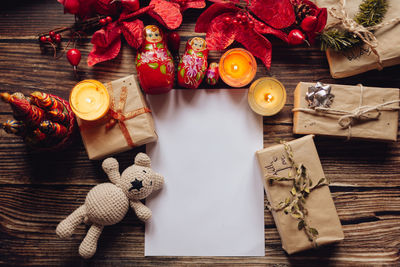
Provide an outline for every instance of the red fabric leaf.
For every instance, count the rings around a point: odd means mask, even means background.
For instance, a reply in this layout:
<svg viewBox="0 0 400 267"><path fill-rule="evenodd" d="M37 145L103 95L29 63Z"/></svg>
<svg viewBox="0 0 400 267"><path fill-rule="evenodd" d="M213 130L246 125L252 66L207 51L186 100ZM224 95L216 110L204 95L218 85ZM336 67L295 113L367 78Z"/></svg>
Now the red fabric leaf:
<svg viewBox="0 0 400 267"><path fill-rule="evenodd" d="M281 30L273 28L265 24L260 21L255 19L254 17L249 14L249 17L253 19L254 25L254 30L259 33L262 34L270 34L275 36L286 42L288 42L288 35L284 32Z"/></svg>
<svg viewBox="0 0 400 267"><path fill-rule="evenodd" d="M256 57L262 60L262 61L267 68L270 69L271 64L272 46L270 42L263 36L253 30L247 30L243 29L236 34L235 40L240 43Z"/></svg>
<svg viewBox="0 0 400 267"><path fill-rule="evenodd" d="M121 39L117 38L107 47L101 47L95 44L92 50L89 54L87 62L88 66L92 66L98 63L106 61L114 58L119 54L121 46Z"/></svg>
<svg viewBox="0 0 400 267"><path fill-rule="evenodd" d="M231 1L225 0L208 0L211 2L224 4L229 2L232 3L236 4L240 3L240 0L229 0Z"/></svg>
<svg viewBox="0 0 400 267"><path fill-rule="evenodd" d="M212 20L207 32L206 36L206 40L208 49L213 50L222 50L229 46L235 39L236 28L229 25L224 22L224 18L227 16L234 17L236 13L225 13L218 16Z"/></svg>
<svg viewBox="0 0 400 267"><path fill-rule="evenodd" d="M144 26L142 21L137 19L136 20L127 22L122 22L121 25L121 29L123 34L129 45L137 49L142 45L143 39L143 32Z"/></svg>
<svg viewBox="0 0 400 267"><path fill-rule="evenodd" d="M181 6L181 11L182 13L186 10L190 8L202 9L203 8L207 5L206 4L204 0L187 0L184 5Z"/></svg>
<svg viewBox="0 0 400 267"><path fill-rule="evenodd" d="M293 7L290 0L252 0L249 9L259 18L269 25L275 28L280 29L288 27L292 25L295 21L295 16Z"/></svg>
<svg viewBox="0 0 400 267"><path fill-rule="evenodd" d="M325 8L321 8L317 18L317 24L315 30L315 32L320 33L325 28L327 21L327 9Z"/></svg>
<svg viewBox="0 0 400 267"><path fill-rule="evenodd" d="M224 4L217 3L212 5L206 10L201 14L197 20L195 28L195 32L199 32L203 33L207 32L209 26L212 20L216 17L224 13L229 12L236 12L241 10L234 5L229 3L225 4ZM228 27L233 27L229 25Z"/></svg>
<svg viewBox="0 0 400 267"><path fill-rule="evenodd" d="M109 3L113 0L96 0L93 5L94 8L97 13L105 15L113 15L117 13L117 7L115 4L111 4Z"/></svg>
<svg viewBox="0 0 400 267"><path fill-rule="evenodd" d="M149 11L149 15L155 19L163 25L169 29L175 29L179 27L181 25L182 21L182 15L180 11L180 7L178 4L170 2L163 0L151 0L150 4L148 5L154 5L155 7L154 9Z"/></svg>
<svg viewBox="0 0 400 267"><path fill-rule="evenodd" d="M117 39L120 39L121 30L117 22L113 22L108 25L107 26L102 28L94 33L91 40L91 43L94 44L99 47L103 47L105 48L109 46L113 42Z"/></svg>
<svg viewBox="0 0 400 267"><path fill-rule="evenodd" d="M118 20L121 21L130 20L135 18L145 13L148 13L149 11L154 9L155 7L154 5L150 5L139 9L134 12L130 12L129 10L125 9L124 8Z"/></svg>

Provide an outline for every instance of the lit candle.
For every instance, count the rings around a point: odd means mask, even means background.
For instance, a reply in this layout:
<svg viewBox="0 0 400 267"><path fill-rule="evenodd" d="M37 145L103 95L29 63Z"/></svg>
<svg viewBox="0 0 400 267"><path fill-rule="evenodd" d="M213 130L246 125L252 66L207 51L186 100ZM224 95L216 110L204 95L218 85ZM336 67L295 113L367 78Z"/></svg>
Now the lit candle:
<svg viewBox="0 0 400 267"><path fill-rule="evenodd" d="M248 51L244 49L239 48L235 48L227 51L222 56L220 60L219 67L219 71L221 79L227 84L233 87L242 87L250 83L254 79L257 69L257 64L255 59L252 54Z"/></svg>
<svg viewBox="0 0 400 267"><path fill-rule="evenodd" d="M98 81L94 80L84 80L75 85L70 95L70 104L73 111L78 117L84 120L89 121L95 121L101 118L106 115L109 109L110 99L108 92L106 88L103 84Z"/></svg>
<svg viewBox="0 0 400 267"><path fill-rule="evenodd" d="M286 101L286 91L283 85L277 80L273 78L265 77L257 80L253 82L249 90L248 95L248 101L251 108L257 113L264 116L270 116L274 115L280 111L283 107Z"/></svg>

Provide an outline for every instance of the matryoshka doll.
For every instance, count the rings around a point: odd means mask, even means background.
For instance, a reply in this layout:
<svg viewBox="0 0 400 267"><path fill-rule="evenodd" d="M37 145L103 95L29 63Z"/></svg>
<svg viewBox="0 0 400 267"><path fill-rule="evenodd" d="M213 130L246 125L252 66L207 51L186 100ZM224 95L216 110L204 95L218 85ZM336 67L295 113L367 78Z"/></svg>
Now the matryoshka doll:
<svg viewBox="0 0 400 267"><path fill-rule="evenodd" d="M162 31L157 26L149 25L144 28L144 34L145 40L141 51L137 53L136 66L140 84L144 92L148 94L160 94L169 92L172 89L174 80L174 66L171 54L167 48Z"/></svg>
<svg viewBox="0 0 400 267"><path fill-rule="evenodd" d="M207 67L208 50L206 45L206 41L202 38L198 37L194 37L188 41L186 47L185 52L180 61L178 68L178 84L183 87L193 89L199 88L198 87L204 78Z"/></svg>
<svg viewBox="0 0 400 267"><path fill-rule="evenodd" d="M219 64L215 62L212 62L209 66L209 67L206 73L206 80L209 85L214 85L218 82L219 76L219 68L218 70Z"/></svg>

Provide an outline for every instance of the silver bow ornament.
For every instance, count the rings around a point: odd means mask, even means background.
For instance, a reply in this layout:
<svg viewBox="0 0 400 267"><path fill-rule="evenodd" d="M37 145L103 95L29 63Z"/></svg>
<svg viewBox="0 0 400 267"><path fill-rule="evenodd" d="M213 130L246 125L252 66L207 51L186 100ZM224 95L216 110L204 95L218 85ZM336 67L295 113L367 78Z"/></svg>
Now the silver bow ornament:
<svg viewBox="0 0 400 267"><path fill-rule="evenodd" d="M305 97L308 103L310 108L320 107L329 108L333 101L334 97L334 95L330 93L331 91L331 87L330 85L326 85L320 82L317 82L315 86L311 86L309 87Z"/></svg>

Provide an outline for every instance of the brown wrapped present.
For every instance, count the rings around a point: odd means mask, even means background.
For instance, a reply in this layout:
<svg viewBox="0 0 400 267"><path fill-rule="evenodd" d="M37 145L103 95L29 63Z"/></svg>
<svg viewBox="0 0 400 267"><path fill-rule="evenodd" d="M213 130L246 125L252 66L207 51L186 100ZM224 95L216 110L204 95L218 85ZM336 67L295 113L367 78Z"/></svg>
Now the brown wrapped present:
<svg viewBox="0 0 400 267"><path fill-rule="evenodd" d="M321 135L351 137L391 141L397 141L398 121L399 97L399 89L395 88L388 88L366 87L359 85L355 86L343 85L326 85L319 83L308 83L300 82L294 92L294 120L293 133L298 134L314 134Z"/></svg>
<svg viewBox="0 0 400 267"><path fill-rule="evenodd" d="M150 111L142 94L135 78L131 75L105 84L110 95L110 110L103 123L87 124L78 118L78 124L80 128L82 139L90 159L100 159L110 155L126 151L134 147L153 142L157 140L157 135L155 131L154 122Z"/></svg>
<svg viewBox="0 0 400 267"><path fill-rule="evenodd" d="M382 22L374 27L377 29L367 37L369 44L365 44L361 47L343 52L338 52L328 49L326 53L330 68L330 71L333 78L339 78L348 77L371 70L390 66L400 64L400 21L399 17L400 11L400 1L390 0L389 6ZM344 28L343 19L345 19L343 12L343 0L317 0L316 4L321 7L325 7L329 9L336 8L328 17L327 28L331 25L338 23ZM359 10L359 6L362 0L345 1L344 9L348 18L353 19ZM365 37L367 34L358 29ZM354 26L352 29L356 29Z"/></svg>
<svg viewBox="0 0 400 267"><path fill-rule="evenodd" d="M313 139L312 134L304 137L285 143L260 150L256 153L258 158L259 164L264 176L264 186L274 220L281 238L283 249L289 254L294 253L318 246L335 242L344 239L342 228L326 181Z"/></svg>

